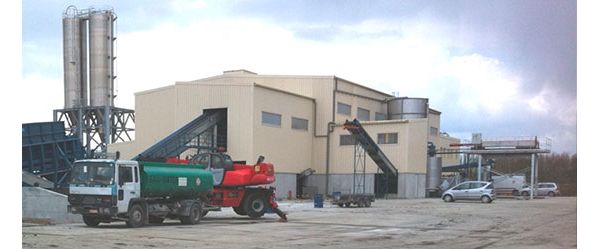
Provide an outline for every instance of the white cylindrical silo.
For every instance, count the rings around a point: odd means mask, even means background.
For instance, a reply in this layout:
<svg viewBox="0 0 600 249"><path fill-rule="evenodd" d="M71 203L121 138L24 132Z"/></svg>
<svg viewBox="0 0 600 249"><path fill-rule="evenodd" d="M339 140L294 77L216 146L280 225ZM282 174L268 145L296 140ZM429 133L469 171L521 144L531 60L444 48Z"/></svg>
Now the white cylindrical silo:
<svg viewBox="0 0 600 249"><path fill-rule="evenodd" d="M113 81L114 77L113 72L113 26L114 16L112 11L108 10L90 12L89 19L89 33L90 73L90 106L113 106Z"/></svg>
<svg viewBox="0 0 600 249"><path fill-rule="evenodd" d="M86 52L85 41L86 37L85 28L85 20L78 17L77 9L73 6L69 6L65 11L62 19L63 25L63 55L64 77L64 101L65 108L77 108L86 105L86 79L85 75L86 69L86 57L81 58Z"/></svg>
<svg viewBox="0 0 600 249"><path fill-rule="evenodd" d="M392 120L401 119L408 119L427 118L429 107L427 98L417 98L399 97L387 101L388 107L388 119Z"/></svg>

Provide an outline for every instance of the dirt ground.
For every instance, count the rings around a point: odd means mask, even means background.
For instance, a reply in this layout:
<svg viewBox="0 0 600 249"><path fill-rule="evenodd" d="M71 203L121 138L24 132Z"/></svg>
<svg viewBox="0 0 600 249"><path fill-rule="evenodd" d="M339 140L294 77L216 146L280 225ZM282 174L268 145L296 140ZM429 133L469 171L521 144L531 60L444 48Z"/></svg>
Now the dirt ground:
<svg viewBox="0 0 600 249"><path fill-rule="evenodd" d="M577 248L577 199L573 197L556 197L530 200L498 199L492 203L466 202L444 203L441 199L378 200L369 208L340 208L326 203L324 208L314 208L311 202L281 202L281 209L289 213L289 222L281 224L275 214L267 214L263 218L254 220L236 215L231 209L227 208L220 212L211 212L198 225L188 226L171 220L161 225L130 229L123 223L102 224L96 228L90 228L82 224L52 225L37 225L24 223L22 227L22 248L219 248Z"/></svg>

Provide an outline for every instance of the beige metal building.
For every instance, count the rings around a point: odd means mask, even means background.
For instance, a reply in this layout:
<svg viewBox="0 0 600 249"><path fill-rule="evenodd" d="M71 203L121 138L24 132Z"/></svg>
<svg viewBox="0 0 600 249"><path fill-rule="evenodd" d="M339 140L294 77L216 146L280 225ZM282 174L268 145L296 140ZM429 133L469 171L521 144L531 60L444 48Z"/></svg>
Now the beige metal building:
<svg viewBox="0 0 600 249"><path fill-rule="evenodd" d="M397 186L388 193L399 198L414 198L425 197L425 176L427 165L427 142L431 141L440 149L448 148L449 143L458 143L458 139L440 135L440 112L427 107L425 118L419 118L388 120L388 101L395 97L334 76L261 75L245 70L226 71L221 75L188 82L177 82L173 85L135 93L136 129L136 141L109 145L109 152L120 151L123 158L131 158L198 116L208 109L227 109L227 152L235 160L255 161L260 154L275 165L277 174L277 196L281 198L296 197L296 191L325 193L330 194L334 192L351 193L353 184L354 146L347 140L349 133L341 126L346 120L359 119L365 129L398 170ZM368 193L373 193L377 179L377 166L367 158L365 188ZM298 174L310 167L315 172L297 185ZM458 164L458 156L443 156L443 165Z"/></svg>

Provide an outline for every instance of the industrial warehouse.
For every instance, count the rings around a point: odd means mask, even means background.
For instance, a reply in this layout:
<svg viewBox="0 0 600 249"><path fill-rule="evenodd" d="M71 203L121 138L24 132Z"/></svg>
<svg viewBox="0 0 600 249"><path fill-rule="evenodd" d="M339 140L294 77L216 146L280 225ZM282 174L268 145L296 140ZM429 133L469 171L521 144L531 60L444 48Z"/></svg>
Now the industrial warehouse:
<svg viewBox="0 0 600 249"><path fill-rule="evenodd" d="M135 106L131 109L116 105L116 12L110 8L78 8L72 5L62 12L62 53L64 76L64 105L54 107L53 120L22 124L22 204L23 248L67 247L126 247L195 248L199 246L241 248L323 247L328 248L402 248L447 246L448 238L462 238L452 248L482 248L498 243L502 247L519 247L534 237L556 234L551 228L563 223L566 230L576 229L575 197L562 196L558 183L539 180L541 158L551 152L552 140L535 135L488 138L474 131L471 140L461 139L441 125L446 106L430 106L430 96L413 96L400 92L386 93L368 86L373 82L356 82L342 75L286 75L255 71L252 67L223 68L223 73L189 81L162 82L160 87L134 92ZM518 170L502 172L496 168L496 160L503 157L519 159ZM248 235L248 231L267 231L264 241ZM570 247L574 242L569 238L555 243L561 247ZM530 245L550 243L539 239ZM515 238L499 242L492 238Z"/></svg>
<svg viewBox="0 0 600 249"><path fill-rule="evenodd" d="M440 112L429 108L427 99L397 98L335 76L287 76L261 75L245 70L224 71L223 75L187 82L178 82L173 85L136 93L136 141L110 144L108 148L109 152L120 151L123 157L132 158L147 148L208 110L221 109L227 113L223 126L207 137L216 139L201 139L203 143L216 142L212 144L199 144L214 148L224 146L233 159L251 161L262 154L277 167L277 197L287 198L289 193L295 197L297 192L329 194L335 192L352 193L354 176L354 143L352 135L342 127L345 121L357 118L392 164L398 171L397 188L388 190L395 198L425 198L425 178L427 169L427 144L430 140L439 148L448 148L449 143L459 143L458 139L440 133ZM373 193L378 183L378 168L373 160L366 160L364 187L367 193ZM458 155L453 158L444 158L444 164L453 165L458 164ZM303 178L301 173L306 171L313 173Z"/></svg>

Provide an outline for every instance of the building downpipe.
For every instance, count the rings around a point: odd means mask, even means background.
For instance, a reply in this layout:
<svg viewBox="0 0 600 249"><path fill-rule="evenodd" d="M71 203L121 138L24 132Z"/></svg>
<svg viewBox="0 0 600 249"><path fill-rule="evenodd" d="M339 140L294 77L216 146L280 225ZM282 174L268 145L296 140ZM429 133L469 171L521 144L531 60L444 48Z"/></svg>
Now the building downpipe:
<svg viewBox="0 0 600 249"><path fill-rule="evenodd" d="M326 164L326 172L325 187L325 191L326 197L328 194L329 187L330 169L330 135L333 131L333 127L335 126L336 101L336 92L338 88L338 83L337 78L338 77L334 76L334 91L332 92L333 96L332 120L328 123L327 132Z"/></svg>

